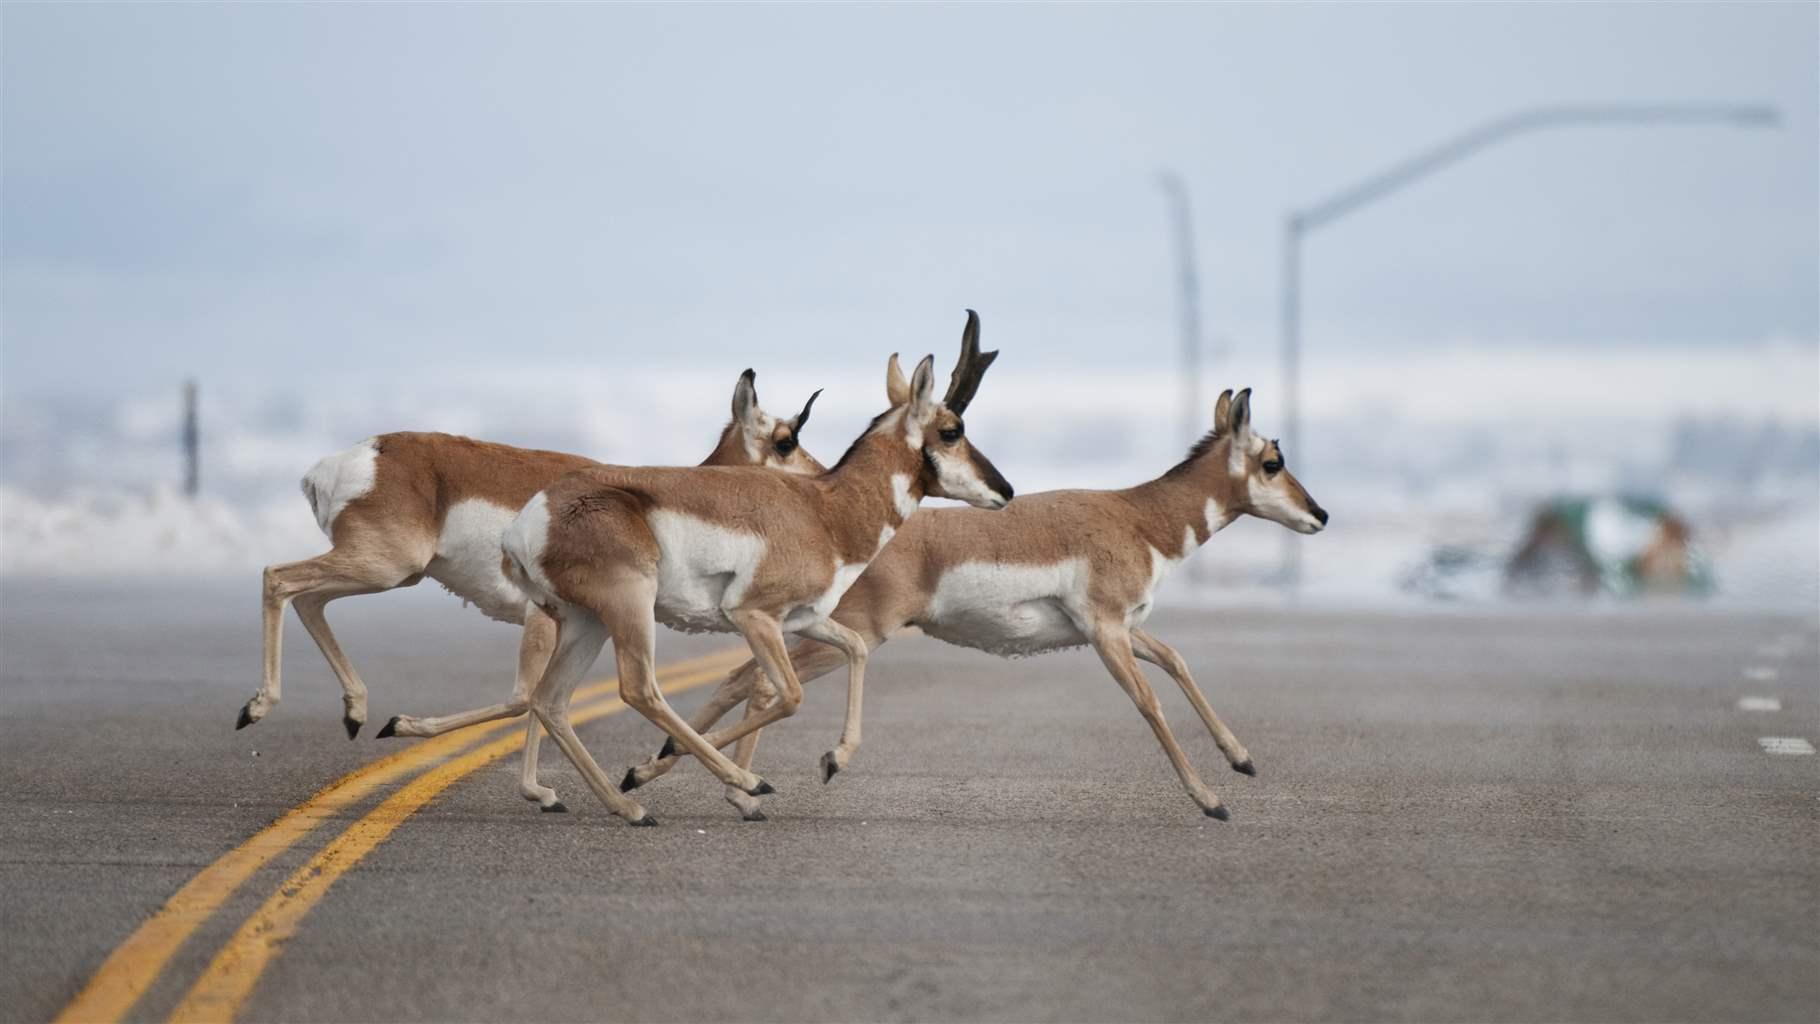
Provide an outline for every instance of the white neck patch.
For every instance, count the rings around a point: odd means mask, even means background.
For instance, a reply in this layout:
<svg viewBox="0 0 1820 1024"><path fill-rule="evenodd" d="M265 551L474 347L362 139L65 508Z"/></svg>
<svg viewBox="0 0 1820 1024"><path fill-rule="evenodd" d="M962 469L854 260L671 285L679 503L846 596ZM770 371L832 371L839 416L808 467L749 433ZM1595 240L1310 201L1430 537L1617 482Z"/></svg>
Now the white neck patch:
<svg viewBox="0 0 1820 1024"><path fill-rule="evenodd" d="M898 473L890 477L894 504L900 520L907 520L918 508L920 498L910 493L911 475Z"/></svg>

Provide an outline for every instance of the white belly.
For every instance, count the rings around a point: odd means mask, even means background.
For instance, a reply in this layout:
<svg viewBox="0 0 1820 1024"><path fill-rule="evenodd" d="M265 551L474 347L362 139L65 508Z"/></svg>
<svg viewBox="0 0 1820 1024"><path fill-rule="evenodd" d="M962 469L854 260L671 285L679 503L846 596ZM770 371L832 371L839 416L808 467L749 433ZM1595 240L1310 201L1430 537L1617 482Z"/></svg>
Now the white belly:
<svg viewBox="0 0 1820 1024"><path fill-rule="evenodd" d="M1070 610L1086 608L1088 569L1084 560L1071 560L1044 566L967 563L946 571L938 582L927 616L917 622L926 633L947 642L1012 658L1085 645L1089 642Z"/></svg>
<svg viewBox="0 0 1820 1024"><path fill-rule="evenodd" d="M518 512L480 499L470 499L455 503L448 511L437 543L435 556L426 568L425 574L439 582L466 603L471 603L491 618L512 623L523 623L526 596L504 576L501 570L502 538Z"/></svg>
<svg viewBox="0 0 1820 1024"><path fill-rule="evenodd" d="M739 604L766 549L763 537L721 527L692 516L660 509L652 511L648 520L660 547L655 615L660 623L683 632L735 632L735 628L725 612Z"/></svg>

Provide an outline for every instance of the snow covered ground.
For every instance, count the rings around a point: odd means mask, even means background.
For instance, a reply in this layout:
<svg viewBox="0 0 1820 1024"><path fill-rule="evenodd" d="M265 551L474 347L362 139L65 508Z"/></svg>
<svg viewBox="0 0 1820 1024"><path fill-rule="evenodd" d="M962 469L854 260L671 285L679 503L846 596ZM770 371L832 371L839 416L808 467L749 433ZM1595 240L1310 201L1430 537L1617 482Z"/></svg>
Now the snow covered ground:
<svg viewBox="0 0 1820 1024"><path fill-rule="evenodd" d="M1820 367L1813 346L1768 341L1744 352L1620 353L1453 351L1329 364L1308 383L1308 422L1289 464L1335 519L1320 537L1294 538L1272 524L1241 520L1199 555L1173 589L1191 600L1267 600L1284 543L1301 546L1306 600L1359 605L1434 599L1437 563L1453 600L1495 600L1496 566L1516 542L1538 500L1560 493L1641 492L1665 497L1693 522L1716 570L1719 602L1810 610L1820 607ZM116 398L12 398L0 418L0 572L8 575L233 577L325 549L296 481L317 458L371 435L397 429L443 430L512 443L576 451L619 463L693 463L705 453L723 423L736 370L575 368L560 373L451 368L401 383L332 375L280 385L203 381L204 496L191 503L173 490L179 468L177 390ZM994 373L969 416L969 433L1021 490L1123 486L1153 476L1178 459L1189 440L1174 382L1162 371L1018 369L1009 357ZM829 463L881 405L882 372L760 366L760 399L773 413L792 413L814 388L826 388L804 442ZM1281 430L1268 368L1239 366L1222 378L1261 380L1254 413L1261 431Z"/></svg>

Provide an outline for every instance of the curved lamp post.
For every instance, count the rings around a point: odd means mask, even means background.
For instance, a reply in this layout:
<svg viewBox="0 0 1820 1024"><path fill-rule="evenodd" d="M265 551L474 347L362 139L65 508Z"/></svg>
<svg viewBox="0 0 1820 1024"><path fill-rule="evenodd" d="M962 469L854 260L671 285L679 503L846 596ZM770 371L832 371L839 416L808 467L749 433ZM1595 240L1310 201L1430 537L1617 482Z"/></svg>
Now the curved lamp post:
<svg viewBox="0 0 1820 1024"><path fill-rule="evenodd" d="M1286 214L1283 227L1280 345L1286 417L1285 446L1293 457L1300 452L1300 268L1303 236L1491 145L1531 131L1587 124L1730 124L1745 127L1773 127L1780 119L1775 107L1762 104L1692 104L1668 103L1633 105L1564 105L1532 108L1494 119L1404 160L1318 202ZM1284 540L1281 574L1284 585L1293 590L1300 580L1300 548L1292 534Z"/></svg>

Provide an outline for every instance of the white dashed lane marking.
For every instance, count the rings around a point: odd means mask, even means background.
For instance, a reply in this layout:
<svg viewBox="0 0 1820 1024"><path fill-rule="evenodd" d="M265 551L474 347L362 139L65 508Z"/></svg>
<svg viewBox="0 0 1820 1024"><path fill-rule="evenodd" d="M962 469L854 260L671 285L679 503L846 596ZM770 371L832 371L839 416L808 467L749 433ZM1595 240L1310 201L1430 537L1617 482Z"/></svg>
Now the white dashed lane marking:
<svg viewBox="0 0 1820 1024"><path fill-rule="evenodd" d="M1765 682L1775 680L1779 674L1775 667L1760 665L1746 668L1743 674L1746 679L1756 682Z"/></svg>
<svg viewBox="0 0 1820 1024"><path fill-rule="evenodd" d="M1738 710L1750 712L1774 712L1782 710L1779 699L1770 697L1742 697L1737 704Z"/></svg>
<svg viewBox="0 0 1820 1024"><path fill-rule="evenodd" d="M1816 751L1812 743L1801 737L1761 737L1758 742L1765 753L1780 755L1814 755Z"/></svg>

